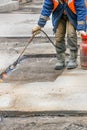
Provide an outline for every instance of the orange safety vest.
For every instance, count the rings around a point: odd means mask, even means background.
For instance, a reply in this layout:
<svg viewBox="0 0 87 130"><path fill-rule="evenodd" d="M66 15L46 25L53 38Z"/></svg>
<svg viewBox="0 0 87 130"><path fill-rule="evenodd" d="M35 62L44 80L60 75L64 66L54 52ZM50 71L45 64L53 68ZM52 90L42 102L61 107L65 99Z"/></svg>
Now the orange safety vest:
<svg viewBox="0 0 87 130"><path fill-rule="evenodd" d="M60 3L56 0L53 0L54 8L53 6L53 11L56 9L59 4Z"/></svg>
<svg viewBox="0 0 87 130"><path fill-rule="evenodd" d="M68 5L68 6L74 14L75 13L76 13L75 5L74 4L75 0L64 0ZM52 0L54 5L53 11L56 9L59 4L58 0Z"/></svg>

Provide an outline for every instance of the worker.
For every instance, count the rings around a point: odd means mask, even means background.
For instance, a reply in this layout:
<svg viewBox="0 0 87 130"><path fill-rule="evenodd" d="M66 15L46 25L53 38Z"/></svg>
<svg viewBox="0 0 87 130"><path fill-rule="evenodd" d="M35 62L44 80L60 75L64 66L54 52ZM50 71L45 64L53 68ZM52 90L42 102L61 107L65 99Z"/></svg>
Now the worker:
<svg viewBox="0 0 87 130"><path fill-rule="evenodd" d="M38 31L39 31L44 27L46 23L49 19L49 18L52 13L53 32L54 30L55 38L55 43L57 47L56 46L57 58L57 62L55 66L56 71L57 70L60 70L64 68L66 66L68 70L69 69L73 69L77 67L78 66L77 59L78 50L77 41L77 33L78 31L80 35L86 35L86 8L85 1L83 0L44 0L44 2L40 16L40 17L36 26L34 28L33 26L32 32L33 34ZM67 44L69 48L70 53L70 57L68 62L66 65L65 57L66 46L65 43L65 37L67 34Z"/></svg>

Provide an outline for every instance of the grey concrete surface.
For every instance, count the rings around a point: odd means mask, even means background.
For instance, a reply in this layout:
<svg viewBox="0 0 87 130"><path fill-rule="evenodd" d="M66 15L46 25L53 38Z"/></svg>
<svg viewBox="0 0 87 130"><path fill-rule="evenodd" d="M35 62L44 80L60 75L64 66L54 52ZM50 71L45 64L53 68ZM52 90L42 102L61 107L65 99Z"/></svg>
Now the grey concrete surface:
<svg viewBox="0 0 87 130"><path fill-rule="evenodd" d="M67 111L74 111L72 110L79 111L86 111L87 109L87 104L86 100L87 96L87 84L86 80L87 70L82 70L79 65L79 67L77 69L71 70L65 70L55 81L49 82L44 82L24 83L20 81L19 83L9 83L11 82L5 83L0 83L0 110L8 110L29 111Z"/></svg>
<svg viewBox="0 0 87 130"><path fill-rule="evenodd" d="M14 10L18 10L19 8L19 2L18 1L6 0L2 0L4 1L0 0L0 13L6 12L10 12Z"/></svg>
<svg viewBox="0 0 87 130"><path fill-rule="evenodd" d="M37 23L38 19L40 15L38 14L20 14L16 13L18 14L0 14L0 27L1 25L0 30L0 37L28 37L32 35L31 33L32 29ZM53 35L52 27L51 26L51 20L49 21L48 22L44 29L48 34L49 35Z"/></svg>
<svg viewBox="0 0 87 130"><path fill-rule="evenodd" d="M86 81L87 70L82 70L79 62L79 65L77 69L71 70L67 70L65 69L64 71L55 81L41 82L27 83L29 82L24 83L20 81L19 83L15 82L13 83L9 82L5 83L6 82L0 83L0 110L7 110L30 111L61 111L67 110L71 111L73 110L86 111L87 109L87 100L86 102L87 94L87 79ZM16 13L8 14L0 14L0 37L30 37L31 33L32 27L36 25L39 17L39 14L20 14ZM21 50L19 46L17 51L13 50L8 53L8 49L5 53L2 45L2 49L0 51L0 71L4 70L6 67L16 59L20 51L18 50ZM48 21L48 22L44 29L48 34L49 36L53 36L51 25L51 21ZM54 54L54 51L51 47L51 50ZM26 61L25 68L28 63ZM47 48L50 53L50 48L49 50L47 46ZM39 51L39 48L35 50ZM47 51L45 47L45 52ZM12 49L10 48L9 48L10 51ZM20 67L16 69L18 69L21 67L19 66ZM22 65L21 68L23 67ZM21 75L23 74L22 72Z"/></svg>
<svg viewBox="0 0 87 130"><path fill-rule="evenodd" d="M54 116L46 117L48 116L44 117L38 116L40 117L24 117L20 118L22 117L16 118L2 118L2 120L0 122L0 129L3 130L9 129L10 130L16 129L17 130L21 130L19 129L24 130L87 130L87 117L59 117L55 116L54 118Z"/></svg>

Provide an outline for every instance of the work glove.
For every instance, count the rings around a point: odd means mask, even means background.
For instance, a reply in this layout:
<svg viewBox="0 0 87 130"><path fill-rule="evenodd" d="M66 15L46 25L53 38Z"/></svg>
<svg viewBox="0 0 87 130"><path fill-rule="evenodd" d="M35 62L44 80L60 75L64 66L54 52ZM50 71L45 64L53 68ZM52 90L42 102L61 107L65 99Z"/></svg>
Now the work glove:
<svg viewBox="0 0 87 130"><path fill-rule="evenodd" d="M41 31L40 32L41 28L39 25L36 25L32 30L32 34L35 35L39 34Z"/></svg>
<svg viewBox="0 0 87 130"><path fill-rule="evenodd" d="M81 36L84 35L86 35L86 32L82 30L78 31L77 30L77 34Z"/></svg>

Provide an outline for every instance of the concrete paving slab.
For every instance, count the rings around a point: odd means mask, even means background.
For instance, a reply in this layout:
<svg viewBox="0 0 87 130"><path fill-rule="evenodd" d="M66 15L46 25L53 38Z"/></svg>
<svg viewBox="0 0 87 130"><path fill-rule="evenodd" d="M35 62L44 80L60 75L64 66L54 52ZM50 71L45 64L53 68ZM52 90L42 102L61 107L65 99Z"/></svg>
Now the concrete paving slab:
<svg viewBox="0 0 87 130"><path fill-rule="evenodd" d="M41 14L9 14L9 13L7 14L3 13L5 14L0 14L0 23L1 27L0 32L0 37L31 37L32 35L32 29L37 23L38 19L40 15ZM52 35L53 37L53 33L51 24L51 20L49 21L48 22L44 29L47 33L48 35Z"/></svg>
<svg viewBox="0 0 87 130"><path fill-rule="evenodd" d="M86 111L87 109L87 104L86 100L87 96L87 88L86 77L87 71L85 70L81 70L79 67L78 69L67 71L66 69L63 73L55 82L40 82L32 83L20 84L22 83L16 84L4 84L4 88L8 86L8 87L12 87L11 91L8 90L8 94L13 96L14 98L15 96L15 101L13 104L13 106L7 108L7 106L2 108L1 106L0 109L1 110L10 110L27 111L55 111L65 111L63 110L72 111ZM3 85L3 84L4 83L0 84L1 91ZM4 93L4 90L3 91Z"/></svg>
<svg viewBox="0 0 87 130"><path fill-rule="evenodd" d="M86 111L87 109L87 105L86 101L87 95L87 85L86 80L87 70L82 70L79 63L78 69L68 70L65 69L63 73L57 79L53 81L43 82L39 82L29 83L28 80L25 84L25 82L23 83L20 79L20 82L14 82L0 83L0 100L1 104L0 106L0 110L17 111L30 111L28 112L35 111L75 111ZM6 46L7 44L3 47L8 48L7 50L3 50L4 48L0 51L0 73L3 70L16 59L23 46L19 47L17 46L18 51L15 51L15 47L13 42L13 44L9 46ZM54 53L54 49L51 45L50 47L50 43L42 43L45 45L38 43L39 45L36 44L35 47L32 43L29 49L30 49L32 53L33 49L38 53L39 52L38 47L44 52L44 48L46 53L47 50L45 49L49 47L51 49L52 53ZM19 76L18 78L20 78L24 73L23 72L23 70L21 74L19 70L21 69L26 70L26 68L24 67L28 66L29 61L26 61L20 65L17 69L18 72L16 77ZM51 64L54 63L53 59L51 59L49 63ZM14 51L10 49L14 46ZM29 69L27 69L27 72L29 76ZM7 98L7 100L5 103L5 99ZM36 51L34 47L38 48L36 49ZM33 65L31 63L32 67L33 69ZM49 48L48 51L49 52L50 52ZM53 67L50 69L54 69ZM24 75L25 77L24 78L27 76L25 75ZM4 56L3 54L4 52Z"/></svg>
<svg viewBox="0 0 87 130"><path fill-rule="evenodd" d="M16 53L15 52L15 56L13 52L13 54L11 53L8 54L3 51L2 52L0 55L0 72L1 72L11 64L16 60L19 55ZM3 54L4 52L4 56ZM9 60L10 59L12 60Z"/></svg>
<svg viewBox="0 0 87 130"><path fill-rule="evenodd" d="M12 98L11 97L9 94L5 94L7 95L0 96L0 107L5 107L9 106Z"/></svg>
<svg viewBox="0 0 87 130"><path fill-rule="evenodd" d="M37 111L75 111L86 111L87 109L87 104L86 100L87 96L87 83L86 79L87 71L85 70L81 70L80 65L77 69L71 70L65 70L62 75L55 80L55 81L48 82L44 82L26 83L26 84L22 82L16 83L0 83L0 110L17 111L30 111L28 112ZM27 37L31 36L31 32L32 28L37 22L39 15L38 13L37 15L31 14L1 14L0 17L0 23L1 27L0 32L0 37ZM0 66L1 70L0 71L4 70L5 68L17 58L18 54L21 50L22 49L18 49L18 52L14 51L14 55L12 52L8 55L5 53L0 54ZM45 31L47 32L49 36L53 36L52 32L48 30L52 30L51 25L51 21L48 21L48 23L45 27ZM48 45L43 48L43 50L41 46L41 50L38 49L38 45L34 46L33 44L31 48L29 49L36 47L37 52L42 52L42 50L44 54L44 49L49 47ZM52 53L54 53L55 52L53 48L51 48ZM31 50L30 53L33 53L33 50ZM48 48L48 52L50 51ZM46 49L45 52L46 54ZM27 52L29 55L28 51Z"/></svg>
<svg viewBox="0 0 87 130"><path fill-rule="evenodd" d="M10 12L14 10L18 10L19 8L19 2L18 1L6 0L2 0L4 1L0 1L0 13L9 12Z"/></svg>

